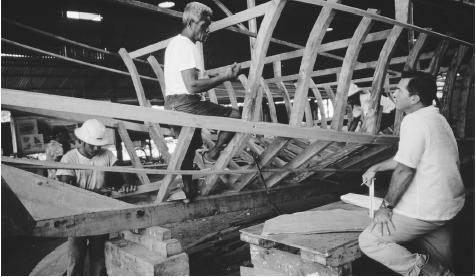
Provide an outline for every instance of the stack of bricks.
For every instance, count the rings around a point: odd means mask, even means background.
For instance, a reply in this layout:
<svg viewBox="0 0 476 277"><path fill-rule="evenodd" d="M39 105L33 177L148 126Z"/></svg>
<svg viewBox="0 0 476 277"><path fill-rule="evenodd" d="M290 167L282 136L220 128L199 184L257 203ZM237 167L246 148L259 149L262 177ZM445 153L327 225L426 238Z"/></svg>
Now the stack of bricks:
<svg viewBox="0 0 476 277"><path fill-rule="evenodd" d="M182 276L190 274L189 266L189 262L187 254L182 252L182 248L180 242L176 239L171 239L171 234L170 230L160 227L149 227L151 228L140 229L137 233L128 231L121 232L119 237L111 240L106 243L105 250L106 266L108 275L131 276L144 276L142 275L155 276L165 275L172 276Z"/></svg>

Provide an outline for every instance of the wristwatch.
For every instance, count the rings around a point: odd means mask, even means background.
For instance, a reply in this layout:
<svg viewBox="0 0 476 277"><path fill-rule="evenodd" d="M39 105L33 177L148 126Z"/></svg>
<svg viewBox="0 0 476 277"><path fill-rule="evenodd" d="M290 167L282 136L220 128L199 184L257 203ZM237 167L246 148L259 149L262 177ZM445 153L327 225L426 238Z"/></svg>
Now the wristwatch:
<svg viewBox="0 0 476 277"><path fill-rule="evenodd" d="M382 207L386 209L393 210L394 206L390 203L384 199L382 202Z"/></svg>

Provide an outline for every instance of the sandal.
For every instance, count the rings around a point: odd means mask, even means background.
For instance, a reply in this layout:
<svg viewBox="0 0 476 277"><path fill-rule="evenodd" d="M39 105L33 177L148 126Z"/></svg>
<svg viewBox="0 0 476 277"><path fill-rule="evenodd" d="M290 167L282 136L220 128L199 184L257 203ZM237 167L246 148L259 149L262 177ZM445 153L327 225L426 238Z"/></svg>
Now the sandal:
<svg viewBox="0 0 476 277"><path fill-rule="evenodd" d="M205 155L210 151L206 149L198 149L197 152L201 158L202 161L204 166L207 167L213 166L216 162L216 160L211 160L207 159Z"/></svg>

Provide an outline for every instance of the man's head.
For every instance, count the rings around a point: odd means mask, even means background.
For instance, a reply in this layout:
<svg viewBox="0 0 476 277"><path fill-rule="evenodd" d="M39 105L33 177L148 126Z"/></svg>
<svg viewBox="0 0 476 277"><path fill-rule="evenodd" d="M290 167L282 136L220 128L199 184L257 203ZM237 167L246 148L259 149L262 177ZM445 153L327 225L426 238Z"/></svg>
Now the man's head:
<svg viewBox="0 0 476 277"><path fill-rule="evenodd" d="M213 13L211 9L207 6L201 3L197 2L191 2L186 5L183 13L182 20L184 28L189 28L191 38L194 42L196 41L205 42L208 36L210 23L211 23L211 17Z"/></svg>
<svg viewBox="0 0 476 277"><path fill-rule="evenodd" d="M79 140L81 140L81 144L79 149L81 153L85 155L86 157L91 158L98 154L102 146L108 144L106 137L106 128L103 123L95 119L89 119L83 123L83 125L79 128L75 129L74 133Z"/></svg>
<svg viewBox="0 0 476 277"><path fill-rule="evenodd" d="M393 94L395 100L396 108L407 113L415 111L422 107L426 107L431 105L436 96L436 79L431 74L423 72L411 71L409 72L403 72L397 88Z"/></svg>

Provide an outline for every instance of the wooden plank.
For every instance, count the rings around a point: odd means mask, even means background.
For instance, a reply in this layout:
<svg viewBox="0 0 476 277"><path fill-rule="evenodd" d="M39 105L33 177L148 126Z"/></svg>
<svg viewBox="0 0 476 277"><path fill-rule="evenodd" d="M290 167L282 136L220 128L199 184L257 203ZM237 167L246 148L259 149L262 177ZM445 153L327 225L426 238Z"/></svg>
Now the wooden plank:
<svg viewBox="0 0 476 277"><path fill-rule="evenodd" d="M102 211L78 214L73 216L55 217L51 217L39 220L33 232L34 236L53 237L84 236L95 235L114 232L123 231L126 225L126 229L132 229L143 228L153 226L161 226L165 224L178 222L226 213L246 210L256 208L262 208L272 210L269 206L269 200L273 201L278 207L284 207L288 202L301 200L303 193L310 189L315 189L314 186L294 185L275 189L269 189L269 193L264 189L235 193L226 193L219 195L207 197L199 197L194 201L188 204L180 202L170 202L153 205L136 206L126 209Z"/></svg>
<svg viewBox="0 0 476 277"><path fill-rule="evenodd" d="M342 130L343 122L347 105L347 98L349 89L353 74L354 68L365 38L372 27L372 19L364 17L361 21L353 35L352 39L345 56L338 79L338 82L336 96L336 103L334 107L334 115L331 124L331 128L338 131ZM377 10L373 9L366 10L371 13L377 13Z"/></svg>
<svg viewBox="0 0 476 277"><path fill-rule="evenodd" d="M7 89L1 88L2 100L2 107L8 109L13 107L36 108L40 108L54 111L79 113L94 116L112 117L122 119L145 121L200 128L206 128L236 132L241 132L271 136L277 136L297 138L317 139L333 141L352 142L368 144L397 144L398 138L394 136L379 135L379 136L357 133L340 132L318 128L310 128L304 127L296 128L285 124L281 124L261 122L251 122L238 119L193 115L185 113L141 107L137 106L74 98L70 97L58 96Z"/></svg>
<svg viewBox="0 0 476 277"><path fill-rule="evenodd" d="M281 0L279 1L268 2L269 4L259 30L255 46L252 55L252 63L250 67L247 83L245 86L247 92L244 102L242 117L245 120L252 120L254 107L261 77L264 65L264 58L268 49L271 36L282 11L286 2ZM220 155L213 168L216 169L224 169L227 165L234 154L242 150L250 136L249 134L239 133L241 134L236 134ZM202 195L207 195L215 189L217 180L217 176L208 176L205 181L205 186L202 190Z"/></svg>
<svg viewBox="0 0 476 277"><path fill-rule="evenodd" d="M408 71L415 70L417 63L423 49L426 44L428 38L428 34L421 33L419 36L412 49L411 49L404 66L404 71ZM393 133L396 135L399 135L401 122L403 119L403 112L399 110L396 109L395 114Z"/></svg>
<svg viewBox="0 0 476 277"><path fill-rule="evenodd" d="M160 151L162 158L168 163L170 160L171 155L170 155L168 147L165 141L165 140L164 136L162 132L162 128L160 128L158 124L149 123L149 133L150 137L156 146Z"/></svg>
<svg viewBox="0 0 476 277"><path fill-rule="evenodd" d="M37 221L42 219L69 216L84 213L101 211L106 210L116 210L133 207L133 205L106 197L99 194L51 179L9 166L2 164L1 166L3 179L29 213L33 219Z"/></svg>
<svg viewBox="0 0 476 277"><path fill-rule="evenodd" d="M1 194L2 192L1 211L2 238L10 236L29 235L27 234L31 233L35 225L35 221L27 209L18 198L12 190L7 182L4 178L2 173L1 182Z"/></svg>
<svg viewBox="0 0 476 277"><path fill-rule="evenodd" d="M211 0L228 16L232 16L233 14L221 1L217 0ZM242 23L238 23L240 24L237 24L238 28L242 30L248 31L248 30ZM256 31L257 30L253 31L256 32Z"/></svg>
<svg viewBox="0 0 476 277"><path fill-rule="evenodd" d="M386 17L376 14L370 13L364 10L348 6L334 2L327 1L321 0L297 0L297 1L314 5L317 5L330 8L337 10L354 14L359 16L368 17L374 20L394 25L402 29L404 28L420 32L421 33L426 33L432 36L440 38L445 40L449 40L457 43L463 45L474 47L474 44L449 36L426 29L421 27L403 22Z"/></svg>
<svg viewBox="0 0 476 277"><path fill-rule="evenodd" d="M454 87L459 68L468 50L468 47L460 45L455 53L452 58L446 76L445 84L443 88L443 94L441 103L442 105L442 115L444 116L451 122L450 114L451 110L451 102L453 99Z"/></svg>
<svg viewBox="0 0 476 277"><path fill-rule="evenodd" d="M395 48L396 43L403 29L402 27L398 26L394 26L391 33L387 39L380 53L378 61L374 74L374 79L372 83L371 96L372 105L369 110L363 121L361 131L366 132L372 134L376 134L378 130L377 122L378 112L380 108L380 100L381 94L385 80L386 74L387 69L393 52Z"/></svg>
<svg viewBox="0 0 476 277"><path fill-rule="evenodd" d="M303 117L304 110L306 105L305 104L308 98L309 80L313 71L314 66L317 55L317 50L323 39L327 29L331 22L336 12L325 6L320 12L307 41L299 71L297 86L294 97L294 102L290 120L290 125L296 125L300 123ZM332 0L337 2L340 0Z"/></svg>
<svg viewBox="0 0 476 277"><path fill-rule="evenodd" d="M135 148L124 125L122 123L118 123L117 128L119 134L125 146L130 158L131 162L135 168L143 168L139 158L136 153ZM146 173L137 173L137 175L141 183L142 184L146 184L150 183L150 181Z"/></svg>
<svg viewBox="0 0 476 277"><path fill-rule="evenodd" d="M304 164L312 158L317 155L327 147L331 144L331 142L323 141L317 141L312 143L309 147L302 151L287 164L284 168L289 169L299 168L298 167ZM267 179L266 180L266 187L272 187L291 173L291 172L286 170L286 171L277 172Z"/></svg>
<svg viewBox="0 0 476 277"><path fill-rule="evenodd" d="M178 139L178 141L173 154L168 164L167 169L175 170L180 168L187 151L192 138L196 128L190 127L182 127ZM163 202L168 198L171 186L176 176L175 174L167 174L162 181L160 189L157 196L156 203Z"/></svg>
<svg viewBox="0 0 476 277"><path fill-rule="evenodd" d="M469 96L472 91L474 94L474 54L470 63L466 73L464 76L463 86L461 92L458 104L457 112L456 132L456 136L460 138L464 138L465 136L466 124L468 109Z"/></svg>

